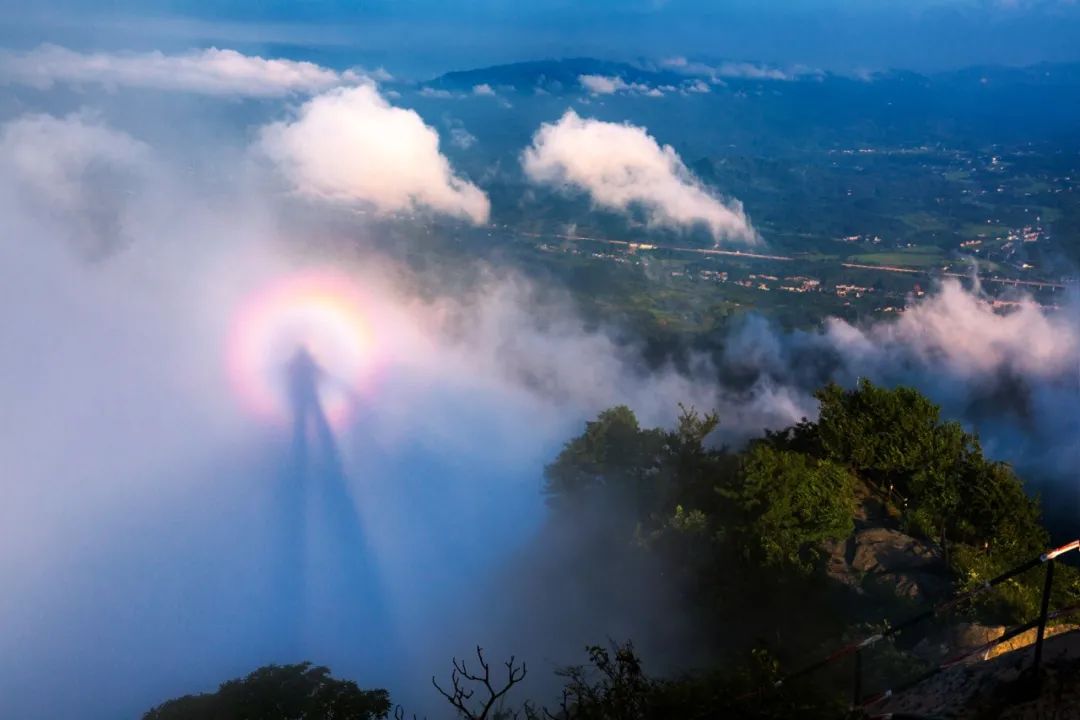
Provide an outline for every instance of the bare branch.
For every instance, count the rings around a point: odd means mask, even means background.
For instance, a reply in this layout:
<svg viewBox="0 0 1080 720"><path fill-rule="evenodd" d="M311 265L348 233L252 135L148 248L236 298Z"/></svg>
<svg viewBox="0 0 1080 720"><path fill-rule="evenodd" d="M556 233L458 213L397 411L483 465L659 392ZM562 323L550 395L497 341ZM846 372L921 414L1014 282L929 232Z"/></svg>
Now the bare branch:
<svg viewBox="0 0 1080 720"><path fill-rule="evenodd" d="M512 687L522 681L528 671L524 662L517 666L515 655L504 664L507 669L506 682L497 688L493 681L490 666L484 657L482 648L477 645L476 652L480 668L480 672L469 672L464 660L458 661L456 657L452 660L451 685L450 689L444 689L433 675L432 682L437 691L457 710L459 715L467 720L495 720L491 712ZM477 690L482 689L486 697L478 711L472 708L470 702ZM463 679L480 688L467 688L463 685ZM518 713L511 713L511 717L516 718Z"/></svg>
<svg viewBox="0 0 1080 720"><path fill-rule="evenodd" d="M395 720L407 720L403 706L402 707L400 704L395 706L393 716ZM412 720L419 720L415 712L412 716Z"/></svg>

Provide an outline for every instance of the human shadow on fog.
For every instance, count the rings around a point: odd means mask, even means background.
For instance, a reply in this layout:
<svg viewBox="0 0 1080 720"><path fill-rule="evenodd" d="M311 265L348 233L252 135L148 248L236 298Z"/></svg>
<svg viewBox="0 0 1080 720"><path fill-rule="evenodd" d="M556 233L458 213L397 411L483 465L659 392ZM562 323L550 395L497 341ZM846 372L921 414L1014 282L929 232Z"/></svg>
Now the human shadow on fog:
<svg viewBox="0 0 1080 720"><path fill-rule="evenodd" d="M392 642L378 570L343 466L341 452L320 398L320 386L333 381L305 347L297 350L286 367L285 378L291 417L291 441L288 461L280 479L276 506L277 552L275 587L280 597L282 644L291 658L314 657L331 661L328 655L351 651L378 654L389 652Z"/></svg>

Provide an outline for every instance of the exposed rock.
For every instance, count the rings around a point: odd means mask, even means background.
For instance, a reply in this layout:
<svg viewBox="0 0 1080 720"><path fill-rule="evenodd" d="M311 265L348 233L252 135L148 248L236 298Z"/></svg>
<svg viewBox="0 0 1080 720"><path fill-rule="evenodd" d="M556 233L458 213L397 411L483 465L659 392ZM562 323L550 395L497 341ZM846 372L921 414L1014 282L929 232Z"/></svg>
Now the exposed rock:
<svg viewBox="0 0 1080 720"><path fill-rule="evenodd" d="M825 549L829 553L826 564L826 572L835 579L855 588L860 588L865 579L892 587L897 595L913 599L936 598L949 591L951 585L949 575L940 551L922 541L893 529L881 527L860 529L845 541L826 544Z"/></svg>
<svg viewBox="0 0 1080 720"><path fill-rule="evenodd" d="M988 659L1030 646L1037 640L1037 629L1033 628L991 648L986 655ZM1044 637L1048 638L1065 633L1073 632L1080 629L1080 626L1068 624L1050 626L1046 628Z"/></svg>
<svg viewBox="0 0 1080 720"><path fill-rule="evenodd" d="M863 572L882 574L902 571L923 570L933 565L942 563L940 553L916 539L892 529L882 528L871 528L859 531L855 535L855 552L851 564L854 569Z"/></svg>
<svg viewBox="0 0 1080 720"><path fill-rule="evenodd" d="M989 626L976 623L960 623L950 628L948 646L954 654L975 650L1001 637L1007 629L1003 626ZM993 649L986 651L985 656L976 655L972 656L973 661L981 660L991 656Z"/></svg>
<svg viewBox="0 0 1080 720"><path fill-rule="evenodd" d="M1080 718L1080 631L1062 632L1046 640L1043 653L1044 671L1039 678L1030 671L1033 655L1031 647L1004 653L985 661L980 660L948 669L901 694L868 708L872 713L909 713L922 716L943 717L974 720L984 718ZM981 632L994 633L996 628L970 628L969 640L975 641Z"/></svg>

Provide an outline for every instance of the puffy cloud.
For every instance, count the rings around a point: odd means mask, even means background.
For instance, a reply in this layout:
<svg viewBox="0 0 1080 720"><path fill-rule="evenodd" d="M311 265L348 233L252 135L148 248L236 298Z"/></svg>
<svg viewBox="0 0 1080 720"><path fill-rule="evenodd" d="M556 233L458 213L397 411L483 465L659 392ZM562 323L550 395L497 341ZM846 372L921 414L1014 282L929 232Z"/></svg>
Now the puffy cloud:
<svg viewBox="0 0 1080 720"><path fill-rule="evenodd" d="M479 188L454 173L446 157L439 152L439 134L426 124L415 111L394 107L385 100L372 84L346 88L338 88L310 99L298 109L294 118L264 126L258 141L258 148L273 161L299 194L336 201L366 203L381 212L406 211L426 207L440 212L467 217L475 223L486 222L489 211L489 200Z"/></svg>
<svg viewBox="0 0 1080 720"><path fill-rule="evenodd" d="M64 232L65 238L84 258L99 258L126 241L131 223L129 210L142 185L150 164L149 147L125 134L109 128L84 115L74 115L64 118L41 114L24 116L9 122L0 130L0 172L7 191L15 194L25 206L34 208L43 216L51 217Z"/></svg>
<svg viewBox="0 0 1080 720"><path fill-rule="evenodd" d="M492 96L496 95L495 91L490 84L484 83L480 84L474 85L472 89L473 94L479 96Z"/></svg>
<svg viewBox="0 0 1080 720"><path fill-rule="evenodd" d="M628 83L619 76L608 76L588 74L578 76L579 82L586 90L595 95L607 95L621 92L634 93L652 97L663 97L663 91L643 83Z"/></svg>
<svg viewBox="0 0 1080 720"><path fill-rule="evenodd" d="M279 97L297 93L315 93L340 85L358 82L362 76L352 71L339 72L308 62L248 56L233 50L213 48L169 56L157 51L145 53L82 53L53 45L44 45L25 53L6 53L0 57L0 81L48 88L57 83L96 84L113 87L133 87L216 95L233 95L259 97Z"/></svg>
<svg viewBox="0 0 1080 720"><path fill-rule="evenodd" d="M628 89L629 85L621 78L616 76L588 75L580 75L579 78L581 85L594 94L613 94L618 91Z"/></svg>
<svg viewBox="0 0 1080 720"><path fill-rule="evenodd" d="M1059 376L1074 370L1080 353L1080 333L1067 317L1046 314L1040 306L1029 298L1024 298L1007 314L998 314L992 304L972 293L965 291L957 281L945 282L938 293L911 307L896 321L858 328L836 318L827 323L827 338L851 360L884 362L883 352L894 358L904 355L913 356L922 364L937 366L958 376L978 378L1006 371L1029 377Z"/></svg>
<svg viewBox="0 0 1080 720"><path fill-rule="evenodd" d="M1080 335L1074 298L1063 310L1048 310L1026 296L1004 307L950 279L930 294L909 304L903 314L886 320L853 324L837 318L829 319L819 331L783 333L761 317L748 317L727 339L719 373L753 380L754 388L769 387L780 390L815 413L810 393L831 379L850 386L863 376L886 386L914 386L942 405L946 417L961 419L978 433L989 456L1012 462L1047 497L1053 494L1059 507L1046 506L1050 516L1073 523L1078 508L1074 470L1080 458L1076 412Z"/></svg>
<svg viewBox="0 0 1080 720"><path fill-rule="evenodd" d="M739 201L724 202L703 185L688 169L670 145L662 146L642 127L583 118L569 109L558 122L543 124L522 156L522 164L527 175L533 182L562 186L573 186L587 190L597 205L623 210L639 204L646 211L650 222L656 225L687 228L699 223L707 226L714 238L753 243L758 239Z"/></svg>

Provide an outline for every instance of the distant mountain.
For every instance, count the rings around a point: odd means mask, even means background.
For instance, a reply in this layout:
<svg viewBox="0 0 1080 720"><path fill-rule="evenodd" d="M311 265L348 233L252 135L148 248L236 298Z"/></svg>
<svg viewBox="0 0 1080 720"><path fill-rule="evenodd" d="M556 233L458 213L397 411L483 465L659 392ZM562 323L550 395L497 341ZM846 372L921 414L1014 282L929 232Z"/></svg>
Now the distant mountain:
<svg viewBox="0 0 1080 720"><path fill-rule="evenodd" d="M581 90L580 75L595 75L619 77L628 84L637 83L652 85L677 84L687 79L686 75L670 71L650 70L627 63L601 60L592 58L572 58L570 59L531 61L447 73L423 84L434 89L454 91L469 91L477 85L487 84L493 87L531 93L538 89L554 94Z"/></svg>
<svg viewBox="0 0 1080 720"><path fill-rule="evenodd" d="M1080 64L1044 64L1028 67L975 67L931 74L892 70L855 76L808 70L785 70L749 63L726 62L692 63L670 67L587 58L572 58L523 62L447 73L415 87L432 98L464 97L485 84L497 95L516 95L516 115L525 125L522 136L533 130L537 122L565 109L565 101L548 107L549 101L578 98L600 89L602 102L592 104L589 114L643 124L662 137L718 145L737 144L773 154L786 149L833 147L851 143L942 144L954 147L1000 143L1048 142L1072 149L1080 141L1075 132L1080 125ZM456 112L473 127L484 127L488 118L457 106ZM589 90L580 79L587 75L601 76Z"/></svg>
<svg viewBox="0 0 1080 720"><path fill-rule="evenodd" d="M849 85L853 83L887 86L897 89L920 89L935 92L957 87L990 86L997 88L1022 86L1056 89L1080 89L1080 63L1047 63L1026 67L978 66L930 74L923 74L906 70L889 70L861 75L848 75L806 70L784 70L756 64L739 62L688 63L680 67L664 67L588 58L569 58L522 62L445 73L420 85L431 89L453 91L470 91L477 85L489 85L494 89L532 93L539 89L552 94L582 91L581 75L593 75L618 78L627 84L653 87L680 86L695 79L705 79L736 90L786 80L807 83Z"/></svg>

